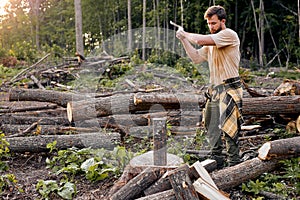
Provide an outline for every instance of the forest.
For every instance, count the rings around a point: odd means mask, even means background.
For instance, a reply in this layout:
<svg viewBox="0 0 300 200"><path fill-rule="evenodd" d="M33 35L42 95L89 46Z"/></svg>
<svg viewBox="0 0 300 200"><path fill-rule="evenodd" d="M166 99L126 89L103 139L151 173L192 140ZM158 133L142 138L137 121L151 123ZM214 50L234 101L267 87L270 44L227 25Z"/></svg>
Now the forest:
<svg viewBox="0 0 300 200"><path fill-rule="evenodd" d="M215 4L224 6L228 14L227 26L238 33L241 43L242 65L251 66L292 68L299 65L299 2L292 0L283 1L279 0L266 1L260 0L229 0L223 1L207 0L199 1L189 0L173 1L155 0L151 1L117 0L83 0L80 9L82 14L81 29L85 57L95 53L104 48L110 54L116 56L129 54L138 49L163 49L167 51L179 53L180 44L174 38L176 28L168 24L171 20L183 26L186 31L207 34L208 30L203 14L208 7ZM0 57L10 56L14 57L19 61L33 62L47 53L51 52L54 57L61 57L73 55L76 51L75 12L74 1L70 0L63 1L49 0L28 1L24 0L10 0L4 7L5 12L1 13L0 35L1 47ZM146 42L148 47L143 48ZM142 28L147 27L146 31Z"/></svg>
<svg viewBox="0 0 300 200"><path fill-rule="evenodd" d="M154 199L226 199L239 200L286 199L297 200L300 196L300 0L286 0L131 0L0 0L0 199L110 199L137 199L141 200ZM226 27L233 29L239 35L241 59L239 71L243 86L243 115L245 122L241 127L239 139L241 163L231 167L225 161L223 169L218 169L215 160L209 159L209 147L203 122L209 73L207 62L194 64L187 56L181 43L175 35L178 28L172 25L171 21L183 27L186 32L209 34L208 24L203 15L207 8L213 5L222 5L227 11ZM222 154L226 155L225 148Z"/></svg>

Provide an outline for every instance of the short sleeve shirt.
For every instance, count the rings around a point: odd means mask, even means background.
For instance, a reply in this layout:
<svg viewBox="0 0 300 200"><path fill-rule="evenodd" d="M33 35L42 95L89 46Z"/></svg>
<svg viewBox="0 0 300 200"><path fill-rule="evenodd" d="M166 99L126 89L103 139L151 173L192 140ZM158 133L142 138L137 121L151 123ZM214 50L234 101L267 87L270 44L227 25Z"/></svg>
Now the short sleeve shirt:
<svg viewBox="0 0 300 200"><path fill-rule="evenodd" d="M226 79L235 77L239 76L239 71L238 73L240 58L240 53L239 49L240 41L236 32L231 29L227 28L215 34L210 34L215 43L215 46L204 46L198 50L198 54L203 58L208 61L210 72L210 83L214 85L218 85L222 83Z"/></svg>

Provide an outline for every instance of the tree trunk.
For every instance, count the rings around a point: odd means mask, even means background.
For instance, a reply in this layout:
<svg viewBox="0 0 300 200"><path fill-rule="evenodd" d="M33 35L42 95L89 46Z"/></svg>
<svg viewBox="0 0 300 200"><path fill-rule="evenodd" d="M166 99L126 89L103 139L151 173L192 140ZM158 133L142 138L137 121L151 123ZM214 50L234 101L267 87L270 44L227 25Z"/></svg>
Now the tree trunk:
<svg viewBox="0 0 300 200"><path fill-rule="evenodd" d="M267 160L274 159L282 157L287 157L291 155L295 156L299 156L300 154L300 135L299 137L295 137L286 139L277 140L269 142L264 143L262 147L258 150L259 155L257 156L262 160Z"/></svg>
<svg viewBox="0 0 300 200"><path fill-rule="evenodd" d="M64 149L73 147L82 148L89 148L87 147L96 148L103 148L111 150L115 147L114 141L119 140L120 135L117 133L106 134L97 132L98 133L89 133L73 135L50 135L44 136L18 137L6 137L6 141L10 143L9 148L11 152L44 152L48 151L47 144L57 141L56 149Z"/></svg>
<svg viewBox="0 0 300 200"><path fill-rule="evenodd" d="M66 134L75 133L77 134L82 133L95 132L100 130L100 128L94 127L86 128L76 127L57 125L42 125L38 124L37 127L30 132L28 132L32 134L49 135L53 135ZM7 124L2 124L0 127L0 128L6 136L9 136L21 133L22 132L27 129L30 125L25 125Z"/></svg>
<svg viewBox="0 0 300 200"><path fill-rule="evenodd" d="M131 13L131 0L127 0L127 7L128 13L127 11L128 20L127 18L128 28L128 39L127 48L129 54L132 50L132 28Z"/></svg>
<svg viewBox="0 0 300 200"><path fill-rule="evenodd" d="M14 88L9 91L9 101L34 101L49 102L54 103L61 106L66 107L68 102L82 100L92 98L91 96L87 95L75 94L71 93L54 91L50 90L29 89L16 89Z"/></svg>
<svg viewBox="0 0 300 200"><path fill-rule="evenodd" d="M82 32L82 13L81 4L81 0L74 0L75 14L75 23L76 41L76 50L79 54L84 55L83 35Z"/></svg>
<svg viewBox="0 0 300 200"><path fill-rule="evenodd" d="M277 160L263 161L262 161L258 158L253 158L237 165L220 170L212 173L211 175L213 180L216 184L219 189L224 190L232 188L237 186L244 182L257 177L266 172L272 171L276 168Z"/></svg>
<svg viewBox="0 0 300 200"><path fill-rule="evenodd" d="M79 121L87 119L92 119L98 117L110 115L126 114L135 113L140 111L149 112L159 112L172 109L180 109L184 111L200 111L200 105L205 104L205 99L203 95L173 94L165 94L162 93L158 94L136 94L116 95L109 97L99 98L92 100L69 102L67 107L68 117L69 121ZM300 95L294 96L275 96L251 98L243 98L243 115L251 115L294 114L300 113Z"/></svg>
<svg viewBox="0 0 300 200"><path fill-rule="evenodd" d="M12 124L21 125L26 125L34 123L39 121L39 124L42 125L57 125L66 126L70 125L70 122L64 117L38 117L24 116L5 114L7 115L4 115L0 116L0 123L3 124L7 124L14 125Z"/></svg>

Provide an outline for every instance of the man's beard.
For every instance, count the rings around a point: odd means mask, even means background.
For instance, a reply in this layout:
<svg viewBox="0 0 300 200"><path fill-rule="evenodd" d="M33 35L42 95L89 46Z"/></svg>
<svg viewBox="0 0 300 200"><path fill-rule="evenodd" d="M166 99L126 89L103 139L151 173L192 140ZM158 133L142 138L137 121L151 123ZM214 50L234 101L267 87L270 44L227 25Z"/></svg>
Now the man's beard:
<svg viewBox="0 0 300 200"><path fill-rule="evenodd" d="M222 29L222 27L220 25L219 28L211 34L215 34L221 31Z"/></svg>

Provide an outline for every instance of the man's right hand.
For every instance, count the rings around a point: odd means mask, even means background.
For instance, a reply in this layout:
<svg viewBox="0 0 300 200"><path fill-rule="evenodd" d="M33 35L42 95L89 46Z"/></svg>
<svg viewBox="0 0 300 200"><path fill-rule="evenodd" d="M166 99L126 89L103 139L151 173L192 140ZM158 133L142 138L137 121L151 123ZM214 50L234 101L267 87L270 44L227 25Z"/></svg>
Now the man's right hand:
<svg viewBox="0 0 300 200"><path fill-rule="evenodd" d="M181 40L183 40L185 37L186 32L184 31L182 27L178 29L176 33L176 37Z"/></svg>

